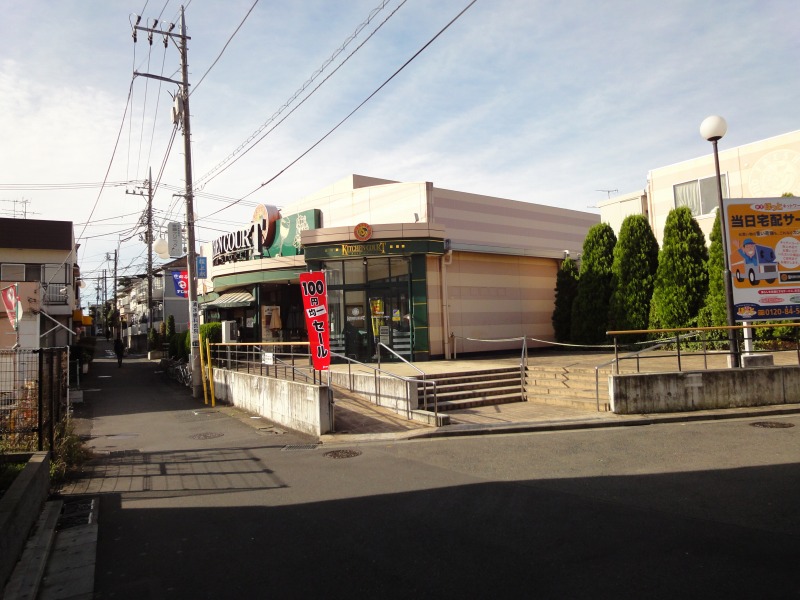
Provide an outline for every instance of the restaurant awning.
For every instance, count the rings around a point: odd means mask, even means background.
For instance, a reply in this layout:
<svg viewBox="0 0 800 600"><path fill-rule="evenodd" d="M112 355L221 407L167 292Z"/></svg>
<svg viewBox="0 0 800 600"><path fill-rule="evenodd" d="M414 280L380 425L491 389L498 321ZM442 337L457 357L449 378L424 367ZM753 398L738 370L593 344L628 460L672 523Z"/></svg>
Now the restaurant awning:
<svg viewBox="0 0 800 600"><path fill-rule="evenodd" d="M234 308L247 307L251 306L255 303L255 299L252 294L243 289L235 289L223 293L216 299L202 305L203 308Z"/></svg>

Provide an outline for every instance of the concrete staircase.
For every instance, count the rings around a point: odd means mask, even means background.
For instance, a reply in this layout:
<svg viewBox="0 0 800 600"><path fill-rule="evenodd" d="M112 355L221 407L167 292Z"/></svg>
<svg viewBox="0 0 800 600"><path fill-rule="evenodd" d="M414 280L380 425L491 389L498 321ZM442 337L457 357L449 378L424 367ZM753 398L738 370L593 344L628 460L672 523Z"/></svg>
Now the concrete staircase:
<svg viewBox="0 0 800 600"><path fill-rule="evenodd" d="M547 367L529 366L527 370L527 382L526 386L527 398L529 402L594 411L597 411L597 392L599 388L600 411L609 411L608 375L612 372L609 368L601 369L598 380L599 385L596 385L595 370L589 368Z"/></svg>
<svg viewBox="0 0 800 600"><path fill-rule="evenodd" d="M425 378L436 381L439 411L455 410L522 401L593 411L597 411L597 393L599 389L600 411L609 411L608 377L612 370L608 367L600 370L597 391L594 368L543 366L527 366L524 390L521 386L519 368L513 367L434 375ZM424 408L423 387L418 385L420 408ZM428 409L433 411L433 401L429 387Z"/></svg>
<svg viewBox="0 0 800 600"><path fill-rule="evenodd" d="M439 411L457 410L482 406L524 401L525 395L521 384L520 371L518 367L484 369L466 372L431 375L425 377L427 381L435 381ZM418 385L419 408L424 409L423 385ZM428 386L428 409L433 410L432 388Z"/></svg>

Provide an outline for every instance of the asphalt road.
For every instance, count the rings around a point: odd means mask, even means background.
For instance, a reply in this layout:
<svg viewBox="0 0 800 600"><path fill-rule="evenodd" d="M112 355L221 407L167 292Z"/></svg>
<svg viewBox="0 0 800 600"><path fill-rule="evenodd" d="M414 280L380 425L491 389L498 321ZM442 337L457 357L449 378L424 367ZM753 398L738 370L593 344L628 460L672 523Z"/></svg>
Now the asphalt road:
<svg viewBox="0 0 800 600"><path fill-rule="evenodd" d="M797 557L800 546L800 416L768 417L768 421L798 427L754 427L750 419L578 431L321 446L230 409L205 407L176 384L165 383L153 363L127 360L122 368L100 361L86 386L95 386L81 410L90 444L100 455L71 491L101 497L95 585L96 598L427 598L502 597L573 598L799 598Z"/></svg>

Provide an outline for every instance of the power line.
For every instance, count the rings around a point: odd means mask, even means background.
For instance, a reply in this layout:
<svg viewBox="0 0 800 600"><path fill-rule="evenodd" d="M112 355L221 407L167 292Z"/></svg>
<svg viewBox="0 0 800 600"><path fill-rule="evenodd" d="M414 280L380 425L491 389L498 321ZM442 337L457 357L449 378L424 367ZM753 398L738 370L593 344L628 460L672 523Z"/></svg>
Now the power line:
<svg viewBox="0 0 800 600"><path fill-rule="evenodd" d="M306 150L277 173L269 179L244 196L229 205L211 213L202 218L205 219L231 207L250 196L276 179L310 152L334 132L379 92L413 61L460 18L467 10L477 2L477 0L473 0L463 9L386 80L337 124Z"/></svg>
<svg viewBox="0 0 800 600"><path fill-rule="evenodd" d="M225 44L217 57L195 85L193 89L189 94L190 97L197 89L208 74L217 63L234 37L238 32L257 4L259 0L255 0L254 2L242 20Z"/></svg>
<svg viewBox="0 0 800 600"><path fill-rule="evenodd" d="M403 0L387 18L317 86L285 117L273 127L263 136L253 143L251 143L259 134L285 111L314 81L358 35L374 18L376 14L385 7L389 0L384 0L380 5L372 10L368 16L345 41L311 76L274 114L241 144L227 157L204 175L195 181L195 188L206 179L206 184L226 170L248 152L253 147L261 141L307 100L334 74L347 62L352 55L356 52L404 5L407 0ZM241 152L241 156L236 156Z"/></svg>

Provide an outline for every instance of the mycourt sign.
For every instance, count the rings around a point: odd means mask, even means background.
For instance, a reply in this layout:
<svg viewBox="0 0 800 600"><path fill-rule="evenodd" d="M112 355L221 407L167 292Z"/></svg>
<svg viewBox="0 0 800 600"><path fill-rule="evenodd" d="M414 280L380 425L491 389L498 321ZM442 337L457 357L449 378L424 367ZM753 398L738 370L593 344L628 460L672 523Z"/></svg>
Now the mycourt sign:
<svg viewBox="0 0 800 600"><path fill-rule="evenodd" d="M253 221L249 227L223 235L213 241L213 261L215 265L242 260L249 260L253 258L261 258L264 246L269 247L274 241L276 229L275 223L281 219L280 211L274 206L259 205L254 212Z"/></svg>
<svg viewBox="0 0 800 600"><path fill-rule="evenodd" d="M317 208L282 217L278 209L272 206L259 205L254 214L252 223L246 228L223 235L213 241L213 264L218 265L230 262L259 259L264 257L293 256L303 254L302 245L300 241L301 232L310 229L316 229L321 221L321 213Z"/></svg>

